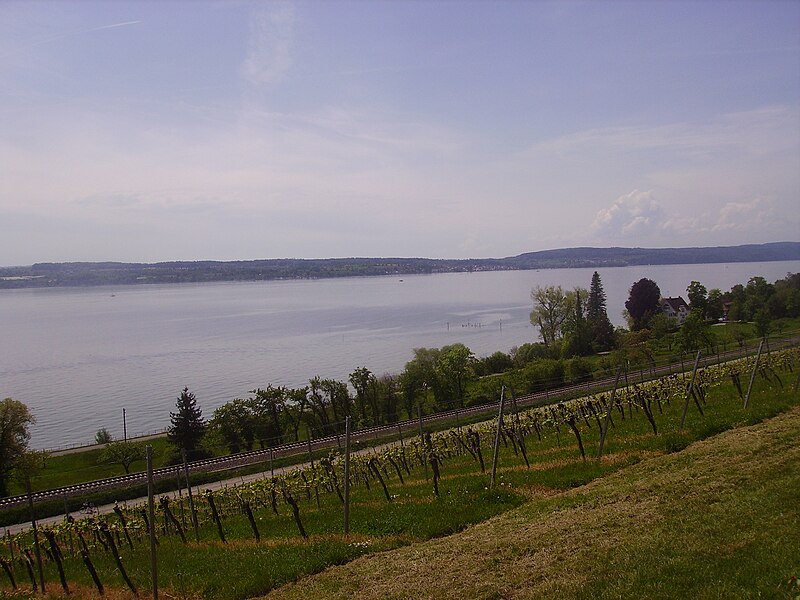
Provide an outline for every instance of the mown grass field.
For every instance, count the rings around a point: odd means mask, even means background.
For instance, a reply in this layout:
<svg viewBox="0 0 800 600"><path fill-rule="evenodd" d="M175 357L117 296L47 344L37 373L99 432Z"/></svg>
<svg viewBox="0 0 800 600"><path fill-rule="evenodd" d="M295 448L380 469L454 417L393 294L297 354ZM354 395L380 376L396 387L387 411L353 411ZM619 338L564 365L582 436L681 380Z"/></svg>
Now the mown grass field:
<svg viewBox="0 0 800 600"><path fill-rule="evenodd" d="M733 386L725 383L708 392L703 416L691 405L684 433L676 432L683 403L674 401L655 414L659 433L654 435L648 421L634 409L623 421L616 412L602 461L593 460L599 433L591 421L580 430L589 459L581 461L574 435L567 428L543 430L541 442L534 433L526 437L530 468L511 445L501 445L497 486L488 490L488 477L467 452L443 459L437 498L420 464L402 482L387 469L388 502L380 485L354 486L350 537L342 536L342 505L335 494L299 496L300 514L309 538L301 538L289 507L281 502L276 516L268 504L253 506L261 540L255 542L248 520L232 505L223 521L227 543L220 542L214 524L205 518L198 542L183 544L176 535L162 536L158 552L160 586L165 597L241 599L269 595L276 598L337 598L742 597L792 597L790 577L800 575L800 404L792 386L797 373L781 373L781 381L758 379L747 411ZM134 549L119 545L123 563L142 596L149 590L149 549L140 528L132 527ZM91 554L109 598L130 598L110 554L95 544ZM64 566L74 597L99 598L80 556L65 557ZM59 579L53 560L45 561L49 594L60 597ZM31 587L23 566L14 565L19 587ZM483 444L488 469L492 450Z"/></svg>

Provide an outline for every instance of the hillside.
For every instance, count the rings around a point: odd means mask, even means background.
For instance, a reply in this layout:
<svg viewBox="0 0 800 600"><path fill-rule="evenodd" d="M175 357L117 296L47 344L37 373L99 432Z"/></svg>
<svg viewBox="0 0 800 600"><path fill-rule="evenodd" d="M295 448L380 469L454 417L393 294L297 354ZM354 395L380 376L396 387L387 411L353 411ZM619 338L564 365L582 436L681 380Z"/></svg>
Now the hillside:
<svg viewBox="0 0 800 600"><path fill-rule="evenodd" d="M766 244L703 248L573 248L526 253L511 257L476 259L381 258L278 259L239 261L181 261L154 263L87 262L55 263L38 263L30 266L0 267L0 288L54 287L226 281L254 281L284 279L420 274L504 270L525 270L551 268L604 267L656 264L687 264L800 260L800 242L780 242Z"/></svg>
<svg viewBox="0 0 800 600"><path fill-rule="evenodd" d="M788 597L789 577L800 576L800 450L800 407L758 425L732 430L692 445L683 451L645 461L571 491L553 494L534 490L532 500L521 507L452 536L367 556L274 591L267 599L320 598L407 599L438 598L566 598Z"/></svg>

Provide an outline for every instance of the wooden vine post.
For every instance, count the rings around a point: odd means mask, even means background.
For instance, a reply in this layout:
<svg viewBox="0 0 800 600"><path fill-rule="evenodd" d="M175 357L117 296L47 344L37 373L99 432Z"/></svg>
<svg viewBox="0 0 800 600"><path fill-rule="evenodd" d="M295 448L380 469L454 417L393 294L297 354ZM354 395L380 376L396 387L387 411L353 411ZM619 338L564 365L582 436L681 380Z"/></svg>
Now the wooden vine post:
<svg viewBox="0 0 800 600"><path fill-rule="evenodd" d="M196 542L200 542L198 517L195 509L192 491L192 487L190 481L187 457L185 449L181 449L182 457L185 478L187 487L189 506L191 515L191 519L195 535ZM270 454L271 456L271 449Z"/></svg>
<svg viewBox="0 0 800 600"><path fill-rule="evenodd" d="M38 537L37 525L34 511L31 486L30 481L30 477L26 475L26 489L29 509L33 534L34 548L39 578L40 586L43 595L45 592L45 586L41 553Z"/></svg>
<svg viewBox="0 0 800 600"><path fill-rule="evenodd" d="M527 467L530 468L530 463L527 454L525 443L525 437L520 423L519 410L513 386L510 387L514 417L514 435L516 436L519 447Z"/></svg>
<svg viewBox="0 0 800 600"><path fill-rule="evenodd" d="M418 405L418 422L419 428L420 444L424 446L424 440L423 425L421 411L421 407L422 406ZM428 471L428 461L424 459L423 462L426 482L429 480Z"/></svg>
<svg viewBox="0 0 800 600"><path fill-rule="evenodd" d="M755 361L752 372L750 378L746 395L744 401L743 409L747 409L750 396L756 373L758 369L762 348L764 344L763 338L759 345Z"/></svg>
<svg viewBox="0 0 800 600"><path fill-rule="evenodd" d="M683 429L688 410L689 402L692 392L701 355L701 351L698 350L696 356L690 381L685 394L685 400L679 427L679 431L680 433Z"/></svg>
<svg viewBox="0 0 800 600"><path fill-rule="evenodd" d="M146 445L146 452L147 476L148 498L148 523L150 546L150 562L153 600L157 600L158 596L157 564L155 518L154 486L153 475L153 449L151 445Z"/></svg>
<svg viewBox="0 0 800 600"><path fill-rule="evenodd" d="M344 535L349 536L350 502L350 458L351 424L351 417L347 415L346 419L345 446L344 469Z"/></svg>
<svg viewBox="0 0 800 600"><path fill-rule="evenodd" d="M598 459L602 458L603 449L612 412L614 408L616 393L623 370L623 366L620 365L617 372L613 389L610 398L608 407L600 436L600 441L598 451ZM624 414L624 408L623 410L623 416Z"/></svg>
<svg viewBox="0 0 800 600"><path fill-rule="evenodd" d="M503 421L503 415L505 396L505 385L501 389L501 396L499 406L497 428L494 443L492 467L490 482L490 488L493 488L495 484L497 464L498 459L500 439Z"/></svg>

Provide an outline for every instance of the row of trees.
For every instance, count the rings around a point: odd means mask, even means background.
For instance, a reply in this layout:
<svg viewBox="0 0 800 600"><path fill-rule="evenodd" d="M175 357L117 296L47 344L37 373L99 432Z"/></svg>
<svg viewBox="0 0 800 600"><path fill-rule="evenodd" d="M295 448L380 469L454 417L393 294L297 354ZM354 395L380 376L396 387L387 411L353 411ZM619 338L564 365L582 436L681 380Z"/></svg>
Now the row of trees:
<svg viewBox="0 0 800 600"><path fill-rule="evenodd" d="M563 357L582 356L611 349L614 345L614 328L607 315L606 297L599 274L594 271L589 290L580 287L566 291L560 286L537 287L532 290L531 296L534 306L530 316L531 323L538 326L543 344L546 348L556 351Z"/></svg>
<svg viewBox="0 0 800 600"><path fill-rule="evenodd" d="M365 367L355 368L346 382L316 377L310 380L307 386L296 388L269 385L265 388L253 390L248 398L237 398L217 408L208 422L204 420L193 394L185 388L176 404L176 412L172 413L168 439L176 448L185 449L190 457L196 459L203 455L202 440L221 443L231 452L269 447L288 441L298 441L303 434L315 437L343 432L346 417L351 417L356 427L392 423L412 416L418 411L430 412L463 406L467 382L475 378L477 361L469 348L460 343L440 348L418 348L400 376L386 375L378 377ZM172 460L180 460L177 451Z"/></svg>
<svg viewBox="0 0 800 600"><path fill-rule="evenodd" d="M787 317L791 318L800 316L800 274L788 274L785 278L778 280L773 284L768 283L764 278L759 276L750 278L746 285L738 284L733 286L730 291L724 292L717 288L709 290L699 281L691 281L686 290L690 308L697 321L718 321L724 318L733 322L741 321L754 322L763 329L763 323ZM652 322L660 316L660 291L658 285L652 280L645 278L635 283L630 289L629 298L625 305L632 332L657 327L659 323Z"/></svg>

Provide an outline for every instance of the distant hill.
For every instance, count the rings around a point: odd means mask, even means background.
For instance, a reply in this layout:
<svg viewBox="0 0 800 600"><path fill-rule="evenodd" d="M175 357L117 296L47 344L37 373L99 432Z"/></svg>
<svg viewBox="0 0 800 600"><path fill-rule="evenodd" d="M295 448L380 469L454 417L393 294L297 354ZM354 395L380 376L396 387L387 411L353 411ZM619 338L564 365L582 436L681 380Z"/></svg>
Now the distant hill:
<svg viewBox="0 0 800 600"><path fill-rule="evenodd" d="M62 263L40 263L23 267L0 267L0 288L124 285L151 283L167 283L321 278L509 270L527 270L553 268L605 267L649 265L749 262L800 260L800 241L735 246L700 248L570 248L526 253L511 257L479 259L377 258L290 259L274 259L239 261L187 261L152 263L84 262Z"/></svg>

